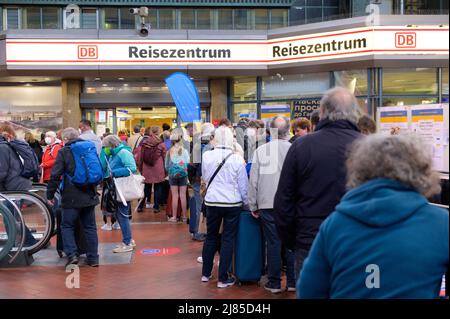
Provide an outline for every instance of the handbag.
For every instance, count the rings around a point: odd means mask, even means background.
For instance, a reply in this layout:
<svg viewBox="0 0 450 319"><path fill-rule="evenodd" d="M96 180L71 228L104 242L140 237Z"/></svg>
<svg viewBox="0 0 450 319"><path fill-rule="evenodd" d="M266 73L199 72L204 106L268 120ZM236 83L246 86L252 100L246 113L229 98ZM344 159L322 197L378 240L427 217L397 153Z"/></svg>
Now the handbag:
<svg viewBox="0 0 450 319"><path fill-rule="evenodd" d="M200 214L200 217L198 231L199 234L207 234L207 220L205 215L204 214ZM219 234L222 234L223 232L223 220L222 220L219 231Z"/></svg>
<svg viewBox="0 0 450 319"><path fill-rule="evenodd" d="M117 195L114 183L111 177L107 179L106 179L103 184L103 191L101 203L101 208L104 213L108 215L108 214L111 215L116 213L117 209Z"/></svg>
<svg viewBox="0 0 450 319"><path fill-rule="evenodd" d="M120 177L116 178L112 177L115 186L118 199L124 206L128 206L127 202L140 199L144 197L144 190L145 186L144 182L146 178L139 174L133 174L129 169L130 175L126 177ZM111 176L112 176L112 171L109 164L108 160L106 160L107 165Z"/></svg>

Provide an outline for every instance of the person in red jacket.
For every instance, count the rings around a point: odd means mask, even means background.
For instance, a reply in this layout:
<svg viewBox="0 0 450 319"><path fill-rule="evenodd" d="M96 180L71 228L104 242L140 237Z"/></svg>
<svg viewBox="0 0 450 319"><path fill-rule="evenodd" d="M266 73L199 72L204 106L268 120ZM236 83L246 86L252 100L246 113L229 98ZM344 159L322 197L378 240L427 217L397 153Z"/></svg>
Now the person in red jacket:
<svg viewBox="0 0 450 319"><path fill-rule="evenodd" d="M45 134L45 139L46 147L42 158L42 162L41 167L43 170L43 177L42 179L44 183L48 183L50 179L52 169L57 156L60 149L63 147L61 141L57 137L56 132L50 131Z"/></svg>

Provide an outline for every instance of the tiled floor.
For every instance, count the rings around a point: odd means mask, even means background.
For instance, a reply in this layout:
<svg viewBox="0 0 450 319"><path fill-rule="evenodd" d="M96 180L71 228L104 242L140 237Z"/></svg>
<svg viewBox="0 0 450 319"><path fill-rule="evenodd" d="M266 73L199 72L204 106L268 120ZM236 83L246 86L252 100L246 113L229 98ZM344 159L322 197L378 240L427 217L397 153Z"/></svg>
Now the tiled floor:
<svg viewBox="0 0 450 319"><path fill-rule="evenodd" d="M43 267L37 263L25 268L0 269L0 298L114 298L173 298L177 299L234 298L279 298L283 299L294 298L296 294L285 292L277 295L273 295L255 284L231 287L223 290L216 288L216 280L206 283L200 283L201 271L201 264L196 262L197 257L201 255L202 243L191 241L187 225L165 223L166 218L164 213L154 214L150 209L141 214L134 214L132 228L134 237L137 243L137 248L131 258L130 263L105 264L97 268L93 268L85 266L80 266L80 289L66 289L66 279L69 274L58 262L56 251L54 251L54 264L46 262ZM99 229L99 238L102 246L110 249L114 243L119 243L121 239L121 231L103 231ZM142 250L160 249L161 248L179 248L179 253L171 255L155 256L141 254ZM53 258L51 253L47 253L46 258ZM53 237L52 242L52 250L55 243ZM99 228L102 223L99 215ZM213 274L217 279L217 272Z"/></svg>

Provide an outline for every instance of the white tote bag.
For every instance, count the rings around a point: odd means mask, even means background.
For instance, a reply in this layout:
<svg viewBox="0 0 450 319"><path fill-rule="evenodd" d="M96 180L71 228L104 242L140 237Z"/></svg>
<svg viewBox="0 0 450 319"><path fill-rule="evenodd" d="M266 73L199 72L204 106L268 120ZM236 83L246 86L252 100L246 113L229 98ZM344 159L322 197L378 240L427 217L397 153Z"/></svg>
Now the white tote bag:
<svg viewBox="0 0 450 319"><path fill-rule="evenodd" d="M124 205L127 206L127 202L140 199L144 197L144 189L145 185L144 183L145 179L142 175L134 174L130 172L130 176L126 177L114 178L114 181L118 195Z"/></svg>
<svg viewBox="0 0 450 319"><path fill-rule="evenodd" d="M124 206L128 206L127 202L140 199L144 197L144 190L145 186L144 182L146 178L139 174L133 174L129 169L130 175L126 177L122 177L114 178L113 179L116 189L117 194L120 200ZM108 161L106 161L111 175L112 173Z"/></svg>

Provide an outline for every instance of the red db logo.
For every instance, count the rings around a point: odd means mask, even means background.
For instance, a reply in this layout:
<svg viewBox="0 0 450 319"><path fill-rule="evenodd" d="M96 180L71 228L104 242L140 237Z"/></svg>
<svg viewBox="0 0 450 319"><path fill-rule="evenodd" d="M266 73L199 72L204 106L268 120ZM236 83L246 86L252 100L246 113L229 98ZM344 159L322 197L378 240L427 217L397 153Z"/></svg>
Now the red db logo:
<svg viewBox="0 0 450 319"><path fill-rule="evenodd" d="M98 48L96 45L84 46L80 45L79 47L78 45L78 59L97 59L98 57Z"/></svg>
<svg viewBox="0 0 450 319"><path fill-rule="evenodd" d="M395 42L396 48L415 48L416 46L416 33L414 32L402 32L400 33L396 33L395 36Z"/></svg>

